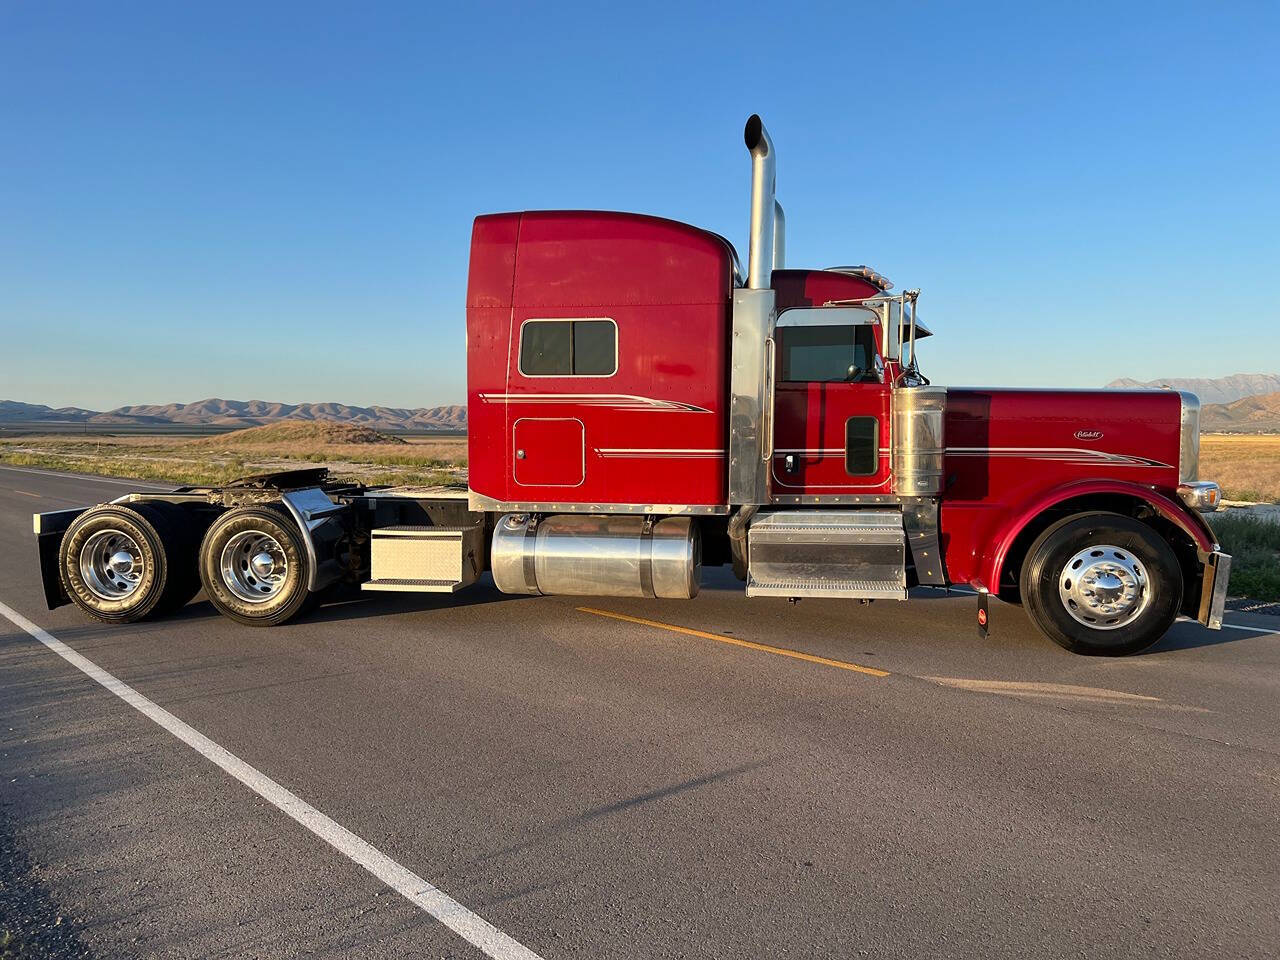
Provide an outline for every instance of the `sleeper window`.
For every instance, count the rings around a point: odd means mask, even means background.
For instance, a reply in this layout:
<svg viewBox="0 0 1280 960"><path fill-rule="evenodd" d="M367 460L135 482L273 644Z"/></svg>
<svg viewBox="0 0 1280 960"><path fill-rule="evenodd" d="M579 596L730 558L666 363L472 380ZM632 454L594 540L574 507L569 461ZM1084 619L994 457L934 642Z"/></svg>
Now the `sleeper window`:
<svg viewBox="0 0 1280 960"><path fill-rule="evenodd" d="M617 327L611 319L581 319L577 320L528 320L522 326L519 360L520 373L526 376L611 376L617 371Z"/></svg>

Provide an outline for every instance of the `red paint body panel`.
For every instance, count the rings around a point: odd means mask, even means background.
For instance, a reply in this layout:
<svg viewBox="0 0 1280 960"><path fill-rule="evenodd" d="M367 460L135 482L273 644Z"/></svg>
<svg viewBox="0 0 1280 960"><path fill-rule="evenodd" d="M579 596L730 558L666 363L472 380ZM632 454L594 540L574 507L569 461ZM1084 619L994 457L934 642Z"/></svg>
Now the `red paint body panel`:
<svg viewBox="0 0 1280 960"><path fill-rule="evenodd" d="M868 281L850 275L818 270L781 269L773 272L771 285L775 291L775 301L779 311L792 307L811 306L821 306L832 301L853 300L876 296L881 291Z"/></svg>
<svg viewBox="0 0 1280 960"><path fill-rule="evenodd" d="M1202 531L1204 526L1174 501L1178 480L1180 398L1172 391L1101 391L950 388L945 428L945 485L940 518L942 548L949 580L997 589L999 566L1010 544L1027 521L1055 502L1088 493L1125 492L1151 500L1158 498L1183 515L1181 522Z"/></svg>
<svg viewBox="0 0 1280 960"><path fill-rule="evenodd" d="M505 502L727 506L727 405L733 254L727 243L712 233L672 221L633 214L573 211L540 212L477 218L473 241L468 318L469 483L474 492ZM525 376L519 368L521 325L528 319L610 318L617 326L617 371L611 377ZM563 431L535 431L523 448L529 461L585 460L583 480L572 488L546 481L548 473L516 469L515 425L521 418L576 419L583 425L580 439ZM514 264L507 306L492 305L509 264ZM517 224L513 237L508 224L513 216Z"/></svg>
<svg viewBox="0 0 1280 960"><path fill-rule="evenodd" d="M771 482L774 495L812 495L871 494L891 492L890 460L887 429L890 413L891 389L887 385L871 383L780 382L775 389L776 426ZM850 476L846 470L846 423L854 416L874 416L879 422L879 456L877 473L869 476ZM794 470L786 470L787 457L793 458Z"/></svg>
<svg viewBox="0 0 1280 960"><path fill-rule="evenodd" d="M488 493L509 476L507 427L502 410L498 409L496 417L479 399L480 385L501 390L506 382L506 360L510 335L511 308L515 274L515 256L521 214L499 214L475 218L472 237L467 300L468 456L468 468L473 490ZM497 495L500 499L506 487L499 486Z"/></svg>

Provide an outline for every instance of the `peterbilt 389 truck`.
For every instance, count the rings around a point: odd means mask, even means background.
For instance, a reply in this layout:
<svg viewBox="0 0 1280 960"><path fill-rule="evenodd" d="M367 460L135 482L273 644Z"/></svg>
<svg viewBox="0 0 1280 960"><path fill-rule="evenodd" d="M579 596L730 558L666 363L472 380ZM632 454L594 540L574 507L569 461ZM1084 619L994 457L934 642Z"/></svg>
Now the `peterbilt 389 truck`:
<svg viewBox="0 0 1280 960"><path fill-rule="evenodd" d="M452 592L468 588L487 571L503 593L693 598L705 565L731 565L749 597L903 601L911 587L965 585L979 593L982 624L988 595L1023 606L1041 632L1073 652L1127 654L1156 643L1180 614L1220 627L1230 564L1201 515L1218 506L1218 486L1198 479L1199 403L1193 395L1166 390L1123 391L960 388L932 385L921 371L916 344L931 333L918 316L919 290L894 291L887 279L865 265L802 270L785 266L784 214L775 197L775 147L757 115L744 129L752 165L747 270L726 238L694 226L646 215L590 211L538 211L478 216L473 225L466 309L470 488L452 493L369 487L312 469L254 476L222 486L130 493L109 504L35 515L44 590L50 607L70 602L101 621L129 622L175 610L202 589L216 610L243 624L281 625L339 589Z"/></svg>

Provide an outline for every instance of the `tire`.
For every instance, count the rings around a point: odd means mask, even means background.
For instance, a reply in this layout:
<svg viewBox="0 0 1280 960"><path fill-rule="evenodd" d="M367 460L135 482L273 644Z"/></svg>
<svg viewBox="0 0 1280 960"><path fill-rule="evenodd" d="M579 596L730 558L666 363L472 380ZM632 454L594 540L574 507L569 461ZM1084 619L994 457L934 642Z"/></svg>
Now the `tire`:
<svg viewBox="0 0 1280 960"><path fill-rule="evenodd" d="M1180 610L1183 585L1181 568L1171 546L1152 527L1120 514L1100 512L1071 516L1047 528L1030 547L1020 574L1020 588L1024 606L1034 623L1046 636L1072 652L1088 655L1121 656L1139 652L1160 640L1174 622Z"/></svg>
<svg viewBox="0 0 1280 960"><path fill-rule="evenodd" d="M225 513L210 525L200 546L198 569L206 596L218 611L238 623L254 626L274 626L283 624L311 607L316 600L308 590L309 564L301 533L290 515L276 505L238 507ZM266 560L259 564L256 559L265 554Z"/></svg>
<svg viewBox="0 0 1280 960"><path fill-rule="evenodd" d="M105 623L131 623L172 610L177 599L187 600L188 576L181 572L184 557L171 554L178 540L165 515L147 503L134 506L103 505L85 512L69 526L59 550L60 575L68 596L87 616Z"/></svg>

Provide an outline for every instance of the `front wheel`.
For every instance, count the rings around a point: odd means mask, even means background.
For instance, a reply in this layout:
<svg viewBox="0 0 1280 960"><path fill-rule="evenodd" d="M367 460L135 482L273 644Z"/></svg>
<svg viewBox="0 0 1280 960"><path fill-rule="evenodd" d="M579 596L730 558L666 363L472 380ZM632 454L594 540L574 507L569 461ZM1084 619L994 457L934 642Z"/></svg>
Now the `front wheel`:
<svg viewBox="0 0 1280 960"><path fill-rule="evenodd" d="M1182 572L1172 548L1153 528L1124 515L1099 512L1068 517L1045 530L1031 546L1021 572L1020 585L1024 605L1033 622L1047 636L1068 650L1081 654L1119 656L1139 652L1160 640L1177 618L1182 598Z"/></svg>
<svg viewBox="0 0 1280 960"><path fill-rule="evenodd" d="M314 600L308 589L309 563L300 531L286 512L274 506L239 507L222 515L210 526L201 543L199 558L199 572L207 597L218 611L239 623L256 626L275 626L286 622L309 608Z"/></svg>

